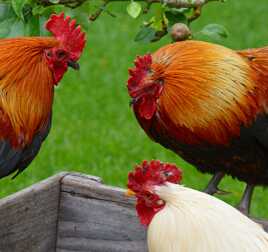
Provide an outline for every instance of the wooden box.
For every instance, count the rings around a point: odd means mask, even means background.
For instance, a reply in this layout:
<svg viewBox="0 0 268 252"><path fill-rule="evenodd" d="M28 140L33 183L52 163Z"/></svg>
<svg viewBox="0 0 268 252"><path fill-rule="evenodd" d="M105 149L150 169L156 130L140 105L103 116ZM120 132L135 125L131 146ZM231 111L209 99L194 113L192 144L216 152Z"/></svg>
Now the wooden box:
<svg viewBox="0 0 268 252"><path fill-rule="evenodd" d="M102 184L99 178L75 173L62 173L43 181L15 194L0 200L0 252L65 252L143 252L147 251L146 244L146 234L144 226L140 225L134 208L134 199L129 198L124 195L124 190Z"/></svg>

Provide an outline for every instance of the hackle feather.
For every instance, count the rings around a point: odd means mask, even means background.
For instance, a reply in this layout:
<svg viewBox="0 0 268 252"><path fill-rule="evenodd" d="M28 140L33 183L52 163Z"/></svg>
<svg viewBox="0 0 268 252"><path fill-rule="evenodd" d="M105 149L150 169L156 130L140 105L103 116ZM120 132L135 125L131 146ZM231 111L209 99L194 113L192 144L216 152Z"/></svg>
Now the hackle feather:
<svg viewBox="0 0 268 252"><path fill-rule="evenodd" d="M47 122L51 109L53 98L53 76L45 60L44 53L44 49L51 48L58 45L58 41L53 38L19 38L15 39L6 39L0 40L0 106L2 110L7 115L10 122L6 121L6 123L10 123L15 133L14 138L10 140L15 145L24 145L31 142L33 136L38 128L42 128ZM5 133L1 131L0 139L2 138Z"/></svg>

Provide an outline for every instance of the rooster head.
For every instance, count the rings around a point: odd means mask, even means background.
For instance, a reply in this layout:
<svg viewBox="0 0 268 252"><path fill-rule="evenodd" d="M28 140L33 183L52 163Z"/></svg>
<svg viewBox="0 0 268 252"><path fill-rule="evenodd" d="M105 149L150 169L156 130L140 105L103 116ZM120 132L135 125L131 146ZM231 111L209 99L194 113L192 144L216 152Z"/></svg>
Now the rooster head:
<svg viewBox="0 0 268 252"><path fill-rule="evenodd" d="M128 182L127 186L128 188L127 195L135 195L137 199L136 209L140 219L141 223L145 225L149 225L154 215L164 207L165 203L164 201L160 199L158 195L154 193L154 186L159 186L165 184L166 182L175 183L179 183L182 178L182 171L175 166L177 165L167 163L163 163L158 160L149 161L143 161L142 164L135 166L134 171L129 173L128 178Z"/></svg>
<svg viewBox="0 0 268 252"><path fill-rule="evenodd" d="M69 66L77 70L79 69L79 65L77 62L79 59L84 48L86 41L85 37L85 33L81 31L81 27L76 25L76 20L72 20L68 15L65 19L64 17L64 12L58 15L52 14L49 20L45 23L45 28L52 33L55 38L59 43L58 46L51 48L45 50L45 56L49 67L53 73L54 80L55 84L59 82L63 76Z"/></svg>
<svg viewBox="0 0 268 252"><path fill-rule="evenodd" d="M137 110L139 116L148 120L152 118L156 110L157 106L157 101L163 89L163 80L158 73L160 69L156 69L153 65L151 53L143 56L138 56L134 63L136 67L129 69L129 73L130 77L129 77L127 86L129 94L132 99L131 103Z"/></svg>

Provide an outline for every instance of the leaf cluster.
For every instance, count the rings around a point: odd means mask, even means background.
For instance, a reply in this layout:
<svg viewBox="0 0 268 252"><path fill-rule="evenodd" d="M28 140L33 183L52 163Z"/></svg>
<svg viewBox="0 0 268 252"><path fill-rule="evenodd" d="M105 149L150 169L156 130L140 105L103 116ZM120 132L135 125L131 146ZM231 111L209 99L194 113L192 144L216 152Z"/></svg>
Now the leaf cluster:
<svg viewBox="0 0 268 252"><path fill-rule="evenodd" d="M104 0L104 3L99 0L90 1L82 0L7 0L0 3L0 38L20 36L32 36L47 35L47 32L44 28L44 23L52 13L58 13L62 11L73 18L76 18L78 23L86 28L89 24L89 20L93 21L97 19L103 11L110 15L115 16L107 10L107 6L113 0ZM173 24L182 23L186 25L190 28L191 23L201 15L201 9L195 7L183 8L176 8L163 3L165 1L146 1L130 0L126 7L126 11L130 17L135 19L141 23L140 29L133 40L140 42L145 42L145 43L157 41L167 35L171 31ZM218 24L209 24L199 31L191 33L191 38L199 38L203 36L208 37L213 40L219 40L228 36L228 31L222 26ZM207 0L208 2L213 0Z"/></svg>
<svg viewBox="0 0 268 252"><path fill-rule="evenodd" d="M45 36L49 34L44 28L44 24L52 13L58 13L64 11L68 15L77 19L78 23L87 26L88 24L88 16L85 11L81 8L77 8L73 9L61 4L58 4L58 0L48 0L50 1L48 5L41 5L39 2L31 0L11 0L11 1L0 2L0 38L4 38L22 36Z"/></svg>
<svg viewBox="0 0 268 252"><path fill-rule="evenodd" d="M200 13L196 14L198 10L195 8L176 8L168 6L165 4L155 4L153 8L148 11L140 2L136 2L133 0L127 5L127 12L132 18L136 18L141 17L142 14L146 14L147 18L143 23L140 28L139 32L136 34L135 41L146 42L144 43L157 41L168 34L171 30L174 24L182 23L190 27L191 23L192 22L199 17ZM217 41L228 37L228 32L226 28L220 24L216 24L212 23L205 26L199 31L193 32L191 38L199 38L208 37L210 40Z"/></svg>

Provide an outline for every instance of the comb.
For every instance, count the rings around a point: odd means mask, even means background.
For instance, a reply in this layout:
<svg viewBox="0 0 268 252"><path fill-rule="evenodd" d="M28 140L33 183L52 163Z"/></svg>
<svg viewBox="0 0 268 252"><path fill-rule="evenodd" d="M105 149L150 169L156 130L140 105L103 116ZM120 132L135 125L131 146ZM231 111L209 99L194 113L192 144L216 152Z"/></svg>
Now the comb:
<svg viewBox="0 0 268 252"><path fill-rule="evenodd" d="M74 18L72 21L70 16L65 17L64 19L64 14L63 12L57 15L55 14L52 14L47 22L46 21L45 28L49 31L50 31L57 40L61 42L61 47L62 45L64 49L70 53L70 57L73 61L77 61L80 57L86 42L85 33L81 31L81 27L80 26L76 26L76 21Z"/></svg>
<svg viewBox="0 0 268 252"><path fill-rule="evenodd" d="M135 65L135 67L129 69L129 77L127 86L130 94L131 97L132 95L132 91L134 91L139 85L141 81L146 75L148 72L148 70L150 70L152 62L152 58L151 54L145 54L147 55L137 57L134 63Z"/></svg>

